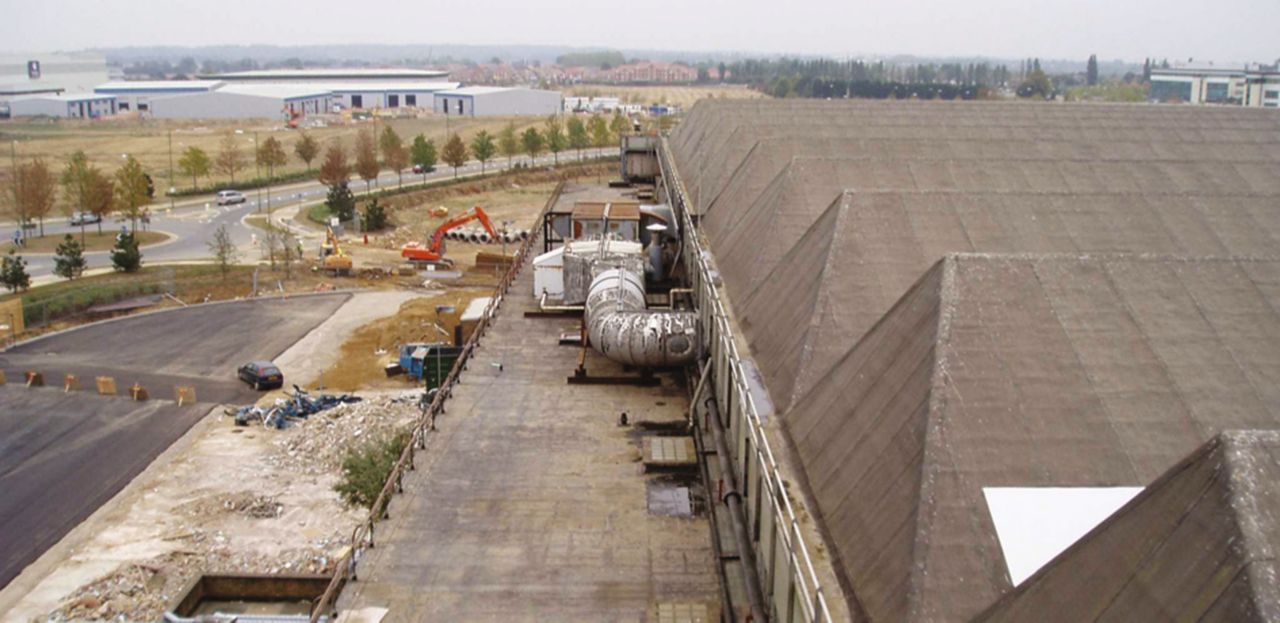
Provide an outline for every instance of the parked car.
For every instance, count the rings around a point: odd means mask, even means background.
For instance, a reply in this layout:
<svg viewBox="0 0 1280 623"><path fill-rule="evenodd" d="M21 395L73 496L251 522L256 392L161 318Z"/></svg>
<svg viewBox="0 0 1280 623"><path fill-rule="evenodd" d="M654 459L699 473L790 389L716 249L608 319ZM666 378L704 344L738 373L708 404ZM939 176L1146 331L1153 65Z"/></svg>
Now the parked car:
<svg viewBox="0 0 1280 623"><path fill-rule="evenodd" d="M433 172L435 169L435 167L425 168L421 165L414 165L411 171L415 174L421 174Z"/></svg>
<svg viewBox="0 0 1280 623"><path fill-rule="evenodd" d="M283 374L271 361L253 361L240 366L237 370L238 377L256 390L279 388L283 385Z"/></svg>
<svg viewBox="0 0 1280 623"><path fill-rule="evenodd" d="M93 213L77 212L71 218L69 222L70 226L76 226L100 223L102 219L101 216Z"/></svg>
<svg viewBox="0 0 1280 623"><path fill-rule="evenodd" d="M245 196L239 191L231 190L218 191L216 201L217 205L225 205L243 203L246 201Z"/></svg>

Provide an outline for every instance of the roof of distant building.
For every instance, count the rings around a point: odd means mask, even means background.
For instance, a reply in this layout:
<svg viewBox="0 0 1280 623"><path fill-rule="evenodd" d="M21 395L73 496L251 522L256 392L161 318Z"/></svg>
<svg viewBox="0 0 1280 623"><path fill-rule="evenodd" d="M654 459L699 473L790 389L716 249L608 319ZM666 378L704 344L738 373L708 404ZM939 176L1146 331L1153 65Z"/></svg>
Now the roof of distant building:
<svg viewBox="0 0 1280 623"><path fill-rule="evenodd" d="M309 68L307 69L287 69L255 70L214 74L202 74L197 77L204 79L210 79L240 81L251 80L352 80L387 79L436 79L448 77L448 71L438 70L396 68Z"/></svg>

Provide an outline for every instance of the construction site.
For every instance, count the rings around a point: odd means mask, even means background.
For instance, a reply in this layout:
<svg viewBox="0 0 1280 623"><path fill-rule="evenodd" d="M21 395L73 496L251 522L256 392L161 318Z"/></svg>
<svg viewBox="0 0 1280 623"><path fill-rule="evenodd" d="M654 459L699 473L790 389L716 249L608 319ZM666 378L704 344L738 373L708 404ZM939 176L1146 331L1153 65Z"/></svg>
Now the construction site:
<svg viewBox="0 0 1280 623"><path fill-rule="evenodd" d="M365 257L404 264L405 287L191 308L197 324L160 314L97 328L106 347L132 354L119 329L139 325L149 350L177 351L172 325L199 326L212 364L198 366L174 357L148 373L121 361L81 361L76 375L134 375L147 385L196 384L204 403L139 407L117 396L97 416L108 427L167 421L154 464L121 466L128 487L37 559L0 593L0 619L129 620L132 612L170 621L500 621L752 622L1116 620L1274 621L1280 618L1275 550L1280 541L1280 114L1244 108L998 102L701 100L669 135L625 135L613 180L572 179L499 207L465 196L447 206L408 201L397 212L437 217L430 226L394 229L354 263L332 231L320 267L335 274L359 270ZM355 392L305 419L240 408L235 425L216 411L249 395L231 380L195 381L265 348L291 381L318 391ZM13 382L79 348L65 333L0 352L1 395L35 408L70 408L66 392ZM348 449L400 435L383 481L363 507L343 504L333 489ZM38 465L40 453L0 442L0 484ZM91 460L128 437L118 433L88 442ZM34 515L0 505L6 518L38 532ZM66 478L84 474L66 455Z"/></svg>

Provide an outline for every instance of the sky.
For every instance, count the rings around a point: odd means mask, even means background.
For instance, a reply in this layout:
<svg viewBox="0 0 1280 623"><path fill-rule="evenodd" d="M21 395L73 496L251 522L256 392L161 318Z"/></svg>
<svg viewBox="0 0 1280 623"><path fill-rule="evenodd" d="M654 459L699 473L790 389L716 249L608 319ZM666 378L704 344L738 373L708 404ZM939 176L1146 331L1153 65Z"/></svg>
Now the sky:
<svg viewBox="0 0 1280 623"><path fill-rule="evenodd" d="M433 44L447 54L447 44L533 44L642 49L809 54L844 56L907 54L934 56L1082 59L1096 53L1100 59L1138 61L1146 57L1219 62L1273 62L1280 57L1280 0L885 0L641 0L637 2L574 0L377 0L369 3L339 0L0 0L0 48L10 52L67 51L89 48L164 45Z"/></svg>

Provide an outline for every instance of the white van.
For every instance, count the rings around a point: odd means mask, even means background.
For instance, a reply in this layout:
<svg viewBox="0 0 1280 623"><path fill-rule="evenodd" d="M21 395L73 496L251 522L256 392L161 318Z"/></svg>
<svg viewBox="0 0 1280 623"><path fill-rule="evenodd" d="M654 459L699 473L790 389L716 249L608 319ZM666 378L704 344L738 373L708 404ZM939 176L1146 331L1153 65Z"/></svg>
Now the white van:
<svg viewBox="0 0 1280 623"><path fill-rule="evenodd" d="M216 200L217 205L225 205L243 203L247 200L241 192L234 190L224 190L218 192Z"/></svg>

